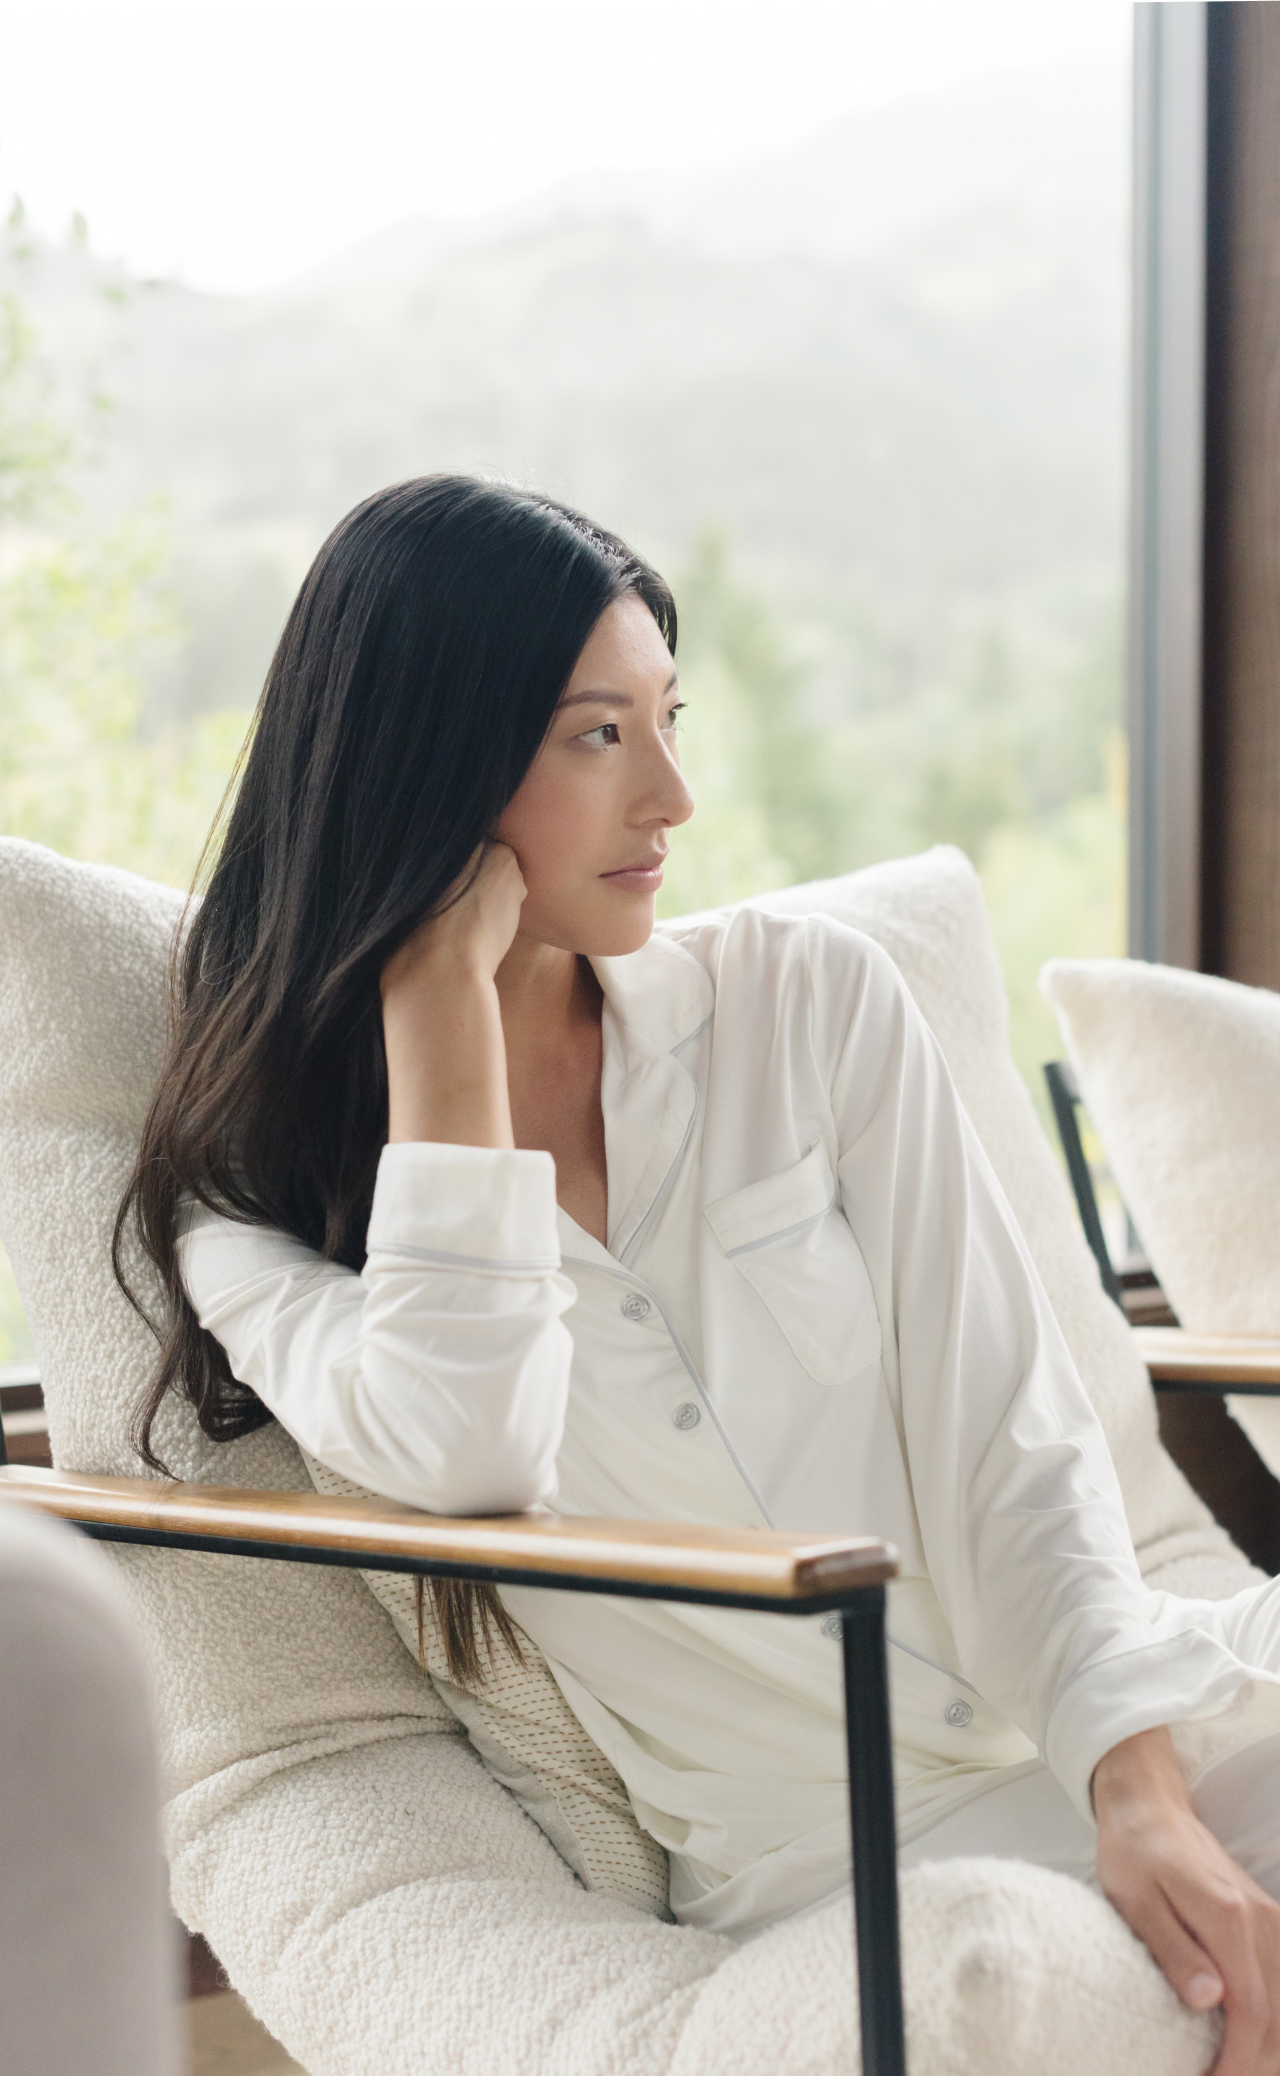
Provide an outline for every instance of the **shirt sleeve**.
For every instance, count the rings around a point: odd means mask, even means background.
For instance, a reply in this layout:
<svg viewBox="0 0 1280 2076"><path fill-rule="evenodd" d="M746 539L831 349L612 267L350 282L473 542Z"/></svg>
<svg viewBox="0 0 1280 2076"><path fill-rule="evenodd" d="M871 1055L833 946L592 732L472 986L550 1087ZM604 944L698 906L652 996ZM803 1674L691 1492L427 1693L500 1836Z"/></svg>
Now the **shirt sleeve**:
<svg viewBox="0 0 1280 2076"><path fill-rule="evenodd" d="M545 1152L402 1143L383 1149L361 1274L328 1262L280 1232L238 1223L197 1205L189 1207L179 1245L181 1272L199 1321L223 1344L234 1376L253 1389L293 1438L333 1470L390 1497L437 1513L462 1514L521 1510L554 1497L573 1346L563 1318L577 1293L560 1271L553 1160Z"/></svg>
<svg viewBox="0 0 1280 2076"><path fill-rule="evenodd" d="M1089 1785L1098 1760L1125 1736L1159 1725L1218 1713L1250 1675L1231 1651L1192 1622L1153 1621L1153 1600L1142 1583L1111 1455L1009 1205L958 1097L939 1047L889 958L865 939L851 961L849 933L827 923L809 926L815 1033L828 1046L842 1204L869 1267L884 1330L886 1373L903 1442L929 1575L954 1635L963 1676L1029 1734L1082 1813L1090 1815Z"/></svg>

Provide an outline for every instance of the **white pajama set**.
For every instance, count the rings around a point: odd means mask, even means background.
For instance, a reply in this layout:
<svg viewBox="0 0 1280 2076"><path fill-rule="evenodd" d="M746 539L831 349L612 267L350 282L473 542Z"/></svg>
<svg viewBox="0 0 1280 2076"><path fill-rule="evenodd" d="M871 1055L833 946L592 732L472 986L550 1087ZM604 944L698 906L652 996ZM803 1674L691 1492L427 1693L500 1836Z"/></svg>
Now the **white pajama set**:
<svg viewBox="0 0 1280 2076"><path fill-rule="evenodd" d="M1243 1751L1254 1769L1221 1819L1261 1880L1275 1855L1269 1739L1280 1733L1280 1581L1220 1603L1181 1601L1143 1587L1107 1447L1019 1233L934 1042L893 964L872 942L833 920L738 912L668 928L631 956L592 961L604 991L602 1096L608 1172L608 1248L558 1210L549 1154L432 1144L391 1145L382 1153L362 1273L325 1263L292 1238L191 1209L181 1261L192 1303L242 1379L301 1444L335 1471L393 1498L442 1514L522 1509L879 1536L898 1546L902 1575L889 1589L890 1672L899 1841L904 1861L990 1850L1089 1874L1093 1848L1088 1785L1097 1761L1124 1736L1168 1722L1192 1776L1227 1777ZM849 1880L841 1651L830 1621L504 1587L508 1609L541 1648L572 1709L623 1778L640 1822L668 1849L676 1918L740 1938L823 1901Z"/></svg>

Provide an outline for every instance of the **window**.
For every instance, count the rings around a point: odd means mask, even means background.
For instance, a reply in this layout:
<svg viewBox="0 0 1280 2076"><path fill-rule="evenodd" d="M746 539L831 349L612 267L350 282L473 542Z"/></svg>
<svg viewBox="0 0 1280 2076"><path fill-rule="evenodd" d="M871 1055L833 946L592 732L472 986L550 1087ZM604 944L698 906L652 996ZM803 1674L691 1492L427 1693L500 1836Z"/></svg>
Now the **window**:
<svg viewBox="0 0 1280 2076"><path fill-rule="evenodd" d="M1128 10L1120 5L835 7L809 0L787 18L741 9L726 52L717 8L682 6L658 101L645 68L603 116L584 89L580 9L566 0L539 11L535 45L513 9L495 43L464 23L428 51L419 14L383 0L353 61L346 34L312 51L318 106L343 120L345 189L332 172L334 126L297 107L290 165L253 132L257 93L278 90L289 57L273 17L258 82L209 76L182 134L156 76L127 3L101 50L111 135L93 155L96 114L65 98L51 30L34 23L4 171L30 202L13 206L1 256L9 316L0 376L3 445L0 828L185 884L233 762L289 599L315 547L341 511L382 482L439 467L496 470L561 494L635 539L676 582L688 698L684 750L700 812L676 841L664 904L671 913L945 842L960 843L981 870L1012 995L1014 1050L1034 1092L1056 1037L1033 983L1044 955L1123 950L1126 782L1121 689L1129 158ZM467 97L515 126L508 164L488 122L446 179L416 123L417 153L397 156L395 113L416 91L448 123L427 58ZM19 1306L1 1283L0 1362L27 1352ZM578 116L548 159L546 108L572 89ZM171 178L130 182L129 169L163 139ZM84 213L64 236L53 210L77 170ZM242 120L244 159L228 170L221 144L229 112ZM422 61L391 82L380 36Z"/></svg>

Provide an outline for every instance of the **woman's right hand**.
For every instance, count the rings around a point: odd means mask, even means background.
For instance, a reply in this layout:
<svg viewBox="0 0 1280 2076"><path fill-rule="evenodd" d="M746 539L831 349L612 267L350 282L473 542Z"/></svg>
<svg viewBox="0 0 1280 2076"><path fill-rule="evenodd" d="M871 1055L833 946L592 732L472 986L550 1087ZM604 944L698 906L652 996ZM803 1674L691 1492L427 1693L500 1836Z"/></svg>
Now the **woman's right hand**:
<svg viewBox="0 0 1280 2076"><path fill-rule="evenodd" d="M461 894L448 897L445 908L425 919L389 960L380 975L384 1012L391 998L419 985L426 971L442 964L491 982L516 935L526 888L514 850L504 843L488 839L482 849L478 871L474 857L460 878Z"/></svg>
<svg viewBox="0 0 1280 2076"><path fill-rule="evenodd" d="M380 977L388 1079L388 1142L429 1141L503 1148L513 1146L504 1037L494 977L515 936L526 889L514 852L505 843L487 842L473 881L440 912L426 919L388 961Z"/></svg>

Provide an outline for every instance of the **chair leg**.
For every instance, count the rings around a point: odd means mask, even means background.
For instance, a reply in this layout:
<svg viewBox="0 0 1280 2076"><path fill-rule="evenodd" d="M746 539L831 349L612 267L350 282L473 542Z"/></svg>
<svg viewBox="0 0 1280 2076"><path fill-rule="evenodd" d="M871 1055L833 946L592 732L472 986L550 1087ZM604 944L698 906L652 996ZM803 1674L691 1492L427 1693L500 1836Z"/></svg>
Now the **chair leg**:
<svg viewBox="0 0 1280 2076"><path fill-rule="evenodd" d="M894 1799L885 1634L885 1591L881 1585L864 1590L842 1610L843 1647L858 1981L863 2076L905 2076L905 2044L901 1977Z"/></svg>

